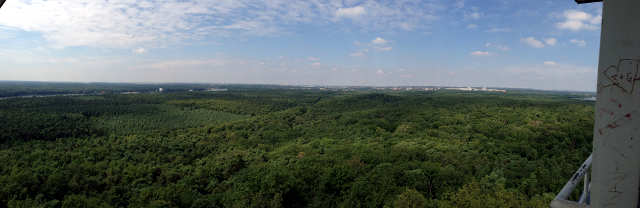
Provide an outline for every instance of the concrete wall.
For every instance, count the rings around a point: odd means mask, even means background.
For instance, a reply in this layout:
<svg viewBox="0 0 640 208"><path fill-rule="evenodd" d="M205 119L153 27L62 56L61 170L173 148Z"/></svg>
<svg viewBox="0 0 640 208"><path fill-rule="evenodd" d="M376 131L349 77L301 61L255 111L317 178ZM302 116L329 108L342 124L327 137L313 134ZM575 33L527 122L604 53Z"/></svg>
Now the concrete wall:
<svg viewBox="0 0 640 208"><path fill-rule="evenodd" d="M593 175L592 184L592 207L617 207L634 208L638 207L640 166L640 80L639 68L640 64L640 0L604 0L603 21L598 76L598 98L596 104L596 119L594 133Z"/></svg>

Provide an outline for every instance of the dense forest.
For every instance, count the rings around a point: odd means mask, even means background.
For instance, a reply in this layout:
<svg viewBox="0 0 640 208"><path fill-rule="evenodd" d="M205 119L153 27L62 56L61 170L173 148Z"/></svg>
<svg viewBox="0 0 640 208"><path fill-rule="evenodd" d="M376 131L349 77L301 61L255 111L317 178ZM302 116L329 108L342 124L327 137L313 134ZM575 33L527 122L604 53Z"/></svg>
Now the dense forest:
<svg viewBox="0 0 640 208"><path fill-rule="evenodd" d="M0 207L452 207L546 207L560 189L591 151L593 123L593 103L572 99L565 94L495 93L441 91L435 92L342 91L243 88L220 92L191 92L149 93L125 95L114 94L3 99L0 105Z"/></svg>

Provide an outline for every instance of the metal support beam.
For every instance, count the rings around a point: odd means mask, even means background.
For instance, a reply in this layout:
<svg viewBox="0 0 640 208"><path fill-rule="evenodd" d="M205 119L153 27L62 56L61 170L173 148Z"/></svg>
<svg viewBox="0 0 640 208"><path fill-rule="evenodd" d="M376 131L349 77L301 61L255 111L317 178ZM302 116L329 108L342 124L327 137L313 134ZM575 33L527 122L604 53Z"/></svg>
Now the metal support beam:
<svg viewBox="0 0 640 208"><path fill-rule="evenodd" d="M6 0L0 0L0 8L1 8L3 4L4 4Z"/></svg>
<svg viewBox="0 0 640 208"><path fill-rule="evenodd" d="M573 191L580 182L582 178L586 175L592 163L592 155L590 155L583 163L580 167L574 174L572 177L558 194L555 199L558 200L567 200Z"/></svg>
<svg viewBox="0 0 640 208"><path fill-rule="evenodd" d="M550 208L590 208L591 206L584 204L580 204L576 202L566 200L562 200L556 199L552 201L550 205Z"/></svg>

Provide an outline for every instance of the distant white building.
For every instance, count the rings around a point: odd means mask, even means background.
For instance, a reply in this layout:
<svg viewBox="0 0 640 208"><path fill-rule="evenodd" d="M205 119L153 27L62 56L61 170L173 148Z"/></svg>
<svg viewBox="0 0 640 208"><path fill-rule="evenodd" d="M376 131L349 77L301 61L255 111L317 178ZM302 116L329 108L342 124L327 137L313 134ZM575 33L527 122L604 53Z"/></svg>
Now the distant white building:
<svg viewBox="0 0 640 208"><path fill-rule="evenodd" d="M162 88L158 88L158 92L163 92L165 90Z"/></svg>
<svg viewBox="0 0 640 208"><path fill-rule="evenodd" d="M465 87L467 88L444 88L448 90L452 90L467 91L472 91L476 90L470 87Z"/></svg>
<svg viewBox="0 0 640 208"><path fill-rule="evenodd" d="M223 92L228 91L228 89L214 88L210 88L205 91L210 92Z"/></svg>
<svg viewBox="0 0 640 208"><path fill-rule="evenodd" d="M506 90L498 89L489 89L485 87L481 88L478 88L467 87L463 88L446 88L444 89L451 90L468 91L477 91L494 92L500 92L504 93L508 92Z"/></svg>

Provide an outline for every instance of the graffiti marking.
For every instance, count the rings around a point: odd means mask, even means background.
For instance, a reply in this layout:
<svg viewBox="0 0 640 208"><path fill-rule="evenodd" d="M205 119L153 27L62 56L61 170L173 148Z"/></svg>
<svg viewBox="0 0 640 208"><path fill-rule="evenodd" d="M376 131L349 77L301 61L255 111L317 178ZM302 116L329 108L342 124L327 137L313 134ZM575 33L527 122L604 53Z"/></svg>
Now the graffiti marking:
<svg viewBox="0 0 640 208"><path fill-rule="evenodd" d="M633 111L633 112L625 114L622 118L619 118L610 123L603 127L598 129L599 134L602 135L608 134L611 131L617 128L625 125L632 122L632 117L633 117L637 116L638 112L639 111Z"/></svg>
<svg viewBox="0 0 640 208"><path fill-rule="evenodd" d="M616 87L620 89L625 93L633 93L635 86L636 81L640 79L639 75L640 63L640 59L620 59L617 65L612 65L608 67L603 71L603 75L608 79L602 80L603 82L600 87L602 89L610 87ZM620 109L622 107L619 103Z"/></svg>

